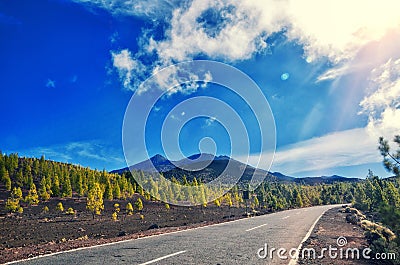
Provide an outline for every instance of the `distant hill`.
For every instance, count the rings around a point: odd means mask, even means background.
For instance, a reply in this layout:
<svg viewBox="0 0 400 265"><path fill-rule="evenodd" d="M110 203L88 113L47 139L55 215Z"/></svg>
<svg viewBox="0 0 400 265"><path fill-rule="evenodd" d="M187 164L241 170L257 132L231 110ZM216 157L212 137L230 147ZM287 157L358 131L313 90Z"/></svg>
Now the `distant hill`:
<svg viewBox="0 0 400 265"><path fill-rule="evenodd" d="M294 180L296 183L312 185L323 183L327 184L331 184L335 182L357 182L361 180L362 179L356 178L350 178L336 175L332 175L332 176L310 177L295 178Z"/></svg>
<svg viewBox="0 0 400 265"><path fill-rule="evenodd" d="M161 155L157 154L149 159L141 162L134 165L130 166L130 169L135 170L140 170L146 172L154 173L155 172L164 172L172 169L176 167L168 159ZM127 166L125 168L114 170L109 173L118 173L120 174L124 172L129 170Z"/></svg>
<svg viewBox="0 0 400 265"><path fill-rule="evenodd" d="M266 180L293 183L298 183L312 185L325 183L326 184L330 184L336 182L356 182L361 179L355 178L348 178L336 175L331 176L311 177L307 177L297 178L285 175L279 172L268 172L262 169L258 169L226 156L215 156L211 154L202 153L204 154L196 154L184 159L177 161L171 161L159 154L156 155L147 160L141 162L129 167L133 170L139 170L150 173L160 172L167 178L175 177L179 180L186 176L187 180L190 181L195 177L205 182L208 182L214 179L222 173L234 176L239 172L244 171L239 181L245 183L251 180L252 177L259 178L266 176ZM128 167L111 171L111 173L120 173L128 171ZM224 171L227 167L228 163L230 163L230 168L225 173Z"/></svg>
<svg viewBox="0 0 400 265"><path fill-rule="evenodd" d="M188 180L192 180L195 177L205 182L211 181L222 174L232 176L236 176L238 172L243 172L240 181L245 183L250 181L253 177L257 177L262 178L266 177L270 180L276 180L276 177L266 171L261 169L257 169L251 166L225 156L214 157L214 159L206 162L210 163L205 168L198 170L187 170L175 167L175 168L165 172L163 172L163 175L168 178L174 177L178 179L182 179L184 174ZM196 168L200 168L205 163L195 163L190 166Z"/></svg>

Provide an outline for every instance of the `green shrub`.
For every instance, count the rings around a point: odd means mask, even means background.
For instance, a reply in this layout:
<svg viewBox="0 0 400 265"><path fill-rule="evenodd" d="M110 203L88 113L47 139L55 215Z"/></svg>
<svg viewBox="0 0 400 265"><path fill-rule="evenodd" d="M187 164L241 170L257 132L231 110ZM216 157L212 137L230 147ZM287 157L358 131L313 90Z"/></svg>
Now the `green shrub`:
<svg viewBox="0 0 400 265"><path fill-rule="evenodd" d="M126 206L126 212L128 215L132 215L134 211L132 204L129 202Z"/></svg>
<svg viewBox="0 0 400 265"><path fill-rule="evenodd" d="M74 209L71 207L69 207L65 213L68 215L74 215L75 213Z"/></svg>
<svg viewBox="0 0 400 265"><path fill-rule="evenodd" d="M117 212L113 212L112 216L112 220L117 221L118 220L118 216Z"/></svg>
<svg viewBox="0 0 400 265"><path fill-rule="evenodd" d="M59 202L56 207L56 210L60 212L63 212L64 210L64 208L62 202Z"/></svg>
<svg viewBox="0 0 400 265"><path fill-rule="evenodd" d="M12 198L8 198L5 205L5 209L10 212L15 212L19 209L20 205L19 204L19 199Z"/></svg>
<svg viewBox="0 0 400 265"><path fill-rule="evenodd" d="M138 211L142 211L143 209L143 203L141 199L139 198L138 198L135 203L135 209Z"/></svg>

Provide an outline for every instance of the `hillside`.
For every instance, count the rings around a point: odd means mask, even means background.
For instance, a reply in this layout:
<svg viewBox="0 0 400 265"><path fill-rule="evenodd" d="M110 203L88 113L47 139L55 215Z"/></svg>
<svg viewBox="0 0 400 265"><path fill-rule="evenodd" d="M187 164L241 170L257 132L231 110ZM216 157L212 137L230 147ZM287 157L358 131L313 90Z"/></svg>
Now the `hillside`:
<svg viewBox="0 0 400 265"><path fill-rule="evenodd" d="M382 181L375 177L356 182L349 182L339 176L297 179L285 176L279 173L269 174L267 179L272 181L264 181L256 190L251 192L249 199L243 199L243 191L239 184L234 186L229 192L214 200L205 201L194 192L188 200L182 200L185 195L183 188L173 189L160 183L152 183L152 194L142 189L134 180L140 175L147 176L143 171L124 171L119 174L94 170L80 166L47 160L43 157L39 159L20 157L16 154L4 155L0 153L0 251L6 253L0 260L2 262L58 250L76 247L143 235L143 230L156 231L173 226L188 226L219 222L231 219L241 218L250 209L251 214L264 214L288 209L319 205L346 203L353 201L361 207L377 207L383 200L389 204L396 200L398 183L398 178ZM234 165L233 170L244 169L243 180L254 172L261 173L252 167L226 157L216 157L207 167L200 171L204 175L203 182L219 173L230 161ZM165 175L182 176L181 181L173 180L182 186L199 186L207 194L211 192L203 183L194 179L203 176L196 172L185 170L181 172L175 168L164 172ZM167 194L170 201L186 205L197 202L203 203L197 206L185 207L166 204L158 199ZM170 166L170 162L158 156L156 160L165 167ZM371 193L370 187L377 191L380 186L382 193ZM204 155L197 163L209 162ZM179 162L194 167L199 164L190 165L189 160ZM366 194L374 194L371 200L367 200ZM316 185L321 180L328 182ZM90 208L94 204L99 208ZM386 196L382 199L377 195ZM185 173L189 178L183 178Z"/></svg>
<svg viewBox="0 0 400 265"><path fill-rule="evenodd" d="M185 176L187 180L192 181L195 176L198 180L200 179L206 183L211 181L222 174L234 175L243 170L243 173L240 179L239 183L246 183L250 181L254 174L255 177L265 177L265 180L270 181L276 181L284 183L296 183L309 185L324 184L331 184L337 182L357 182L361 180L357 178L351 178L335 175L331 176L309 177L304 177L298 178L285 175L279 172L268 172L262 169L258 169L226 156L214 156L210 154L196 154L184 159L177 161L171 161L159 154L157 154L149 159L136 164L130 167L131 170L141 170L145 172L152 173L159 172L169 179L174 177L180 181ZM128 171L128 167L111 171L111 173L122 173ZM230 167L228 171L224 172L227 167L228 163L230 163Z"/></svg>

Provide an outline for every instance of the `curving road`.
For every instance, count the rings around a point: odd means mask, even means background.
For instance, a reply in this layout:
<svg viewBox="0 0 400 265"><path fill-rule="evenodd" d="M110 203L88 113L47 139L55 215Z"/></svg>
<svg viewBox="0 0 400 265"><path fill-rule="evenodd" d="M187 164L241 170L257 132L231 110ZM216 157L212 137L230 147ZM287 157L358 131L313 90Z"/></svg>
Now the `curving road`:
<svg viewBox="0 0 400 265"><path fill-rule="evenodd" d="M297 249L303 240L307 238L314 225L322 214L327 210L339 205L329 205L291 210L250 218L194 229L114 243L106 245L65 252L17 262L19 264L37 264L41 265L54 264L137 264L145 265L150 264L262 264L295 264L296 259L291 259L288 253L283 253L280 255L288 258L279 258L275 250L271 257L265 254L265 243L269 254L272 248L284 248L288 251L292 248Z"/></svg>

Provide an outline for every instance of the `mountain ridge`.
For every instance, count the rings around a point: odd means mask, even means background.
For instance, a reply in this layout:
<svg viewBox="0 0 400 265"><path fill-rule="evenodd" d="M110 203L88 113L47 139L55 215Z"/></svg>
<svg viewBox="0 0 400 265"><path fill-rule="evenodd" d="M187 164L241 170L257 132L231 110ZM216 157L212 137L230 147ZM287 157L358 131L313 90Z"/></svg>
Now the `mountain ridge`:
<svg viewBox="0 0 400 265"><path fill-rule="evenodd" d="M283 182L309 184L313 185L323 183L328 184L336 182L356 182L360 180L360 178L339 176L340 175L309 177L295 177L286 175L279 172L271 172L251 166L224 155L215 156L207 153L198 153L177 161L170 161L161 154L157 154L148 159L131 166L111 171L110 173L118 173L120 174L129 170L140 170L149 173L154 173L158 172L163 174L166 178L170 178L174 177L180 180L184 176L190 181L195 177L206 182L210 181L221 174L225 169L229 162L230 164L230 169L238 171L243 171L240 181L250 181L253 175L262 177L265 176L267 180L275 180Z"/></svg>

